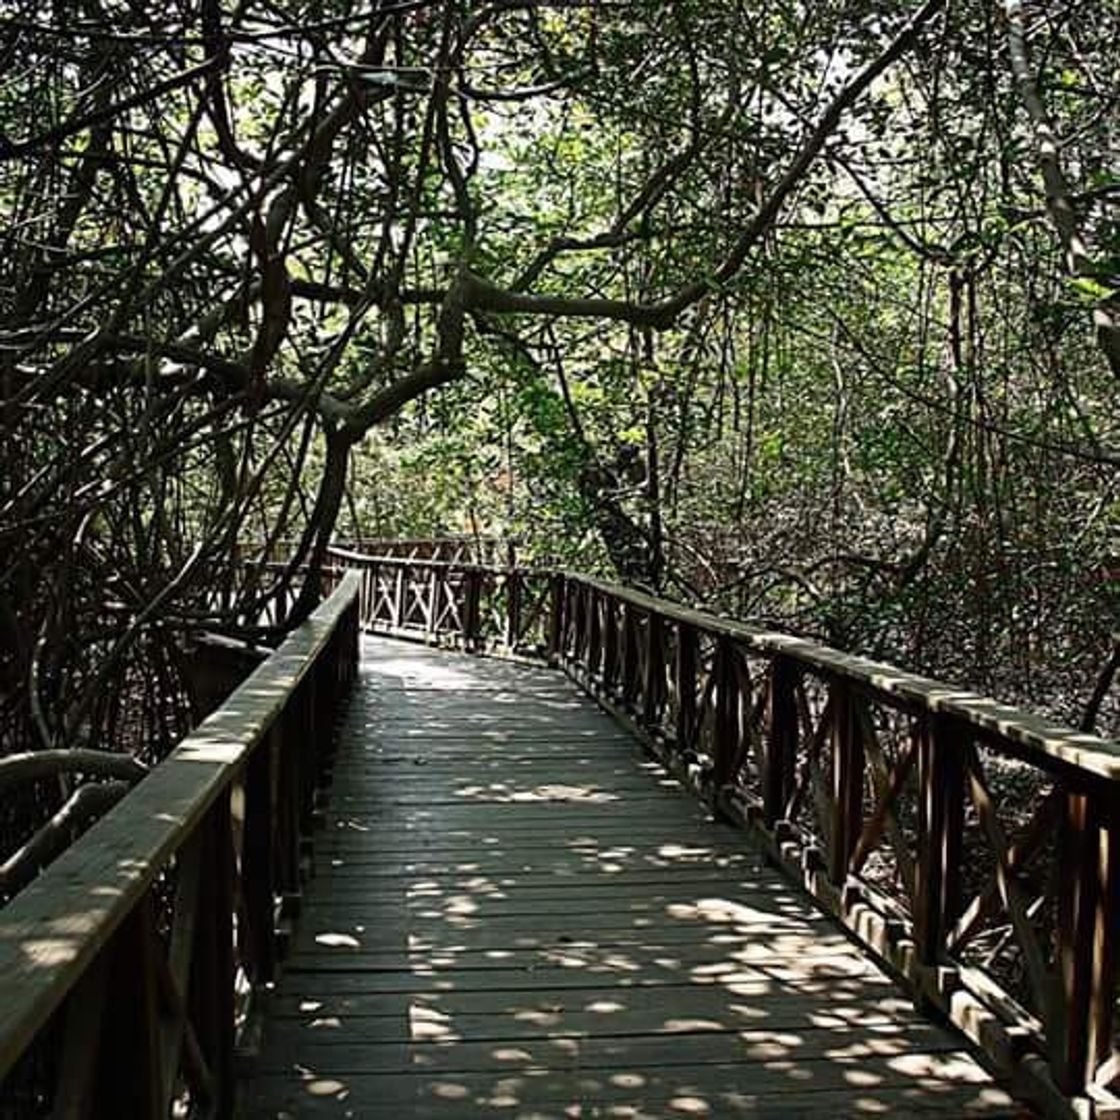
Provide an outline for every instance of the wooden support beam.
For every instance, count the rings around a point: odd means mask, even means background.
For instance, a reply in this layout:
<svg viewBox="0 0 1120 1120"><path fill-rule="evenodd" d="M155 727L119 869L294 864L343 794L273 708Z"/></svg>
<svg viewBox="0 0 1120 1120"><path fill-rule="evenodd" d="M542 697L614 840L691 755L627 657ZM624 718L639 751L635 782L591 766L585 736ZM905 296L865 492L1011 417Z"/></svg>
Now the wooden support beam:
<svg viewBox="0 0 1120 1120"><path fill-rule="evenodd" d="M624 707L630 709L634 706L640 688L639 675L638 621L636 610L627 605L622 608L621 701Z"/></svg>
<svg viewBox="0 0 1120 1120"><path fill-rule="evenodd" d="M607 695L613 695L617 688L619 677L620 642L619 623L619 613L613 598L607 597L604 602L603 635L603 655L602 684Z"/></svg>
<svg viewBox="0 0 1120 1120"><path fill-rule="evenodd" d="M834 680L829 688L832 701L832 766L831 819L828 868L830 881L837 886L843 886L862 828L864 759L864 750L855 710L855 700L849 686L843 680Z"/></svg>
<svg viewBox="0 0 1120 1120"><path fill-rule="evenodd" d="M367 627L372 625L375 617L376 609L379 566L375 560L370 565L361 571L360 608L361 623Z"/></svg>
<svg viewBox="0 0 1120 1120"><path fill-rule="evenodd" d="M586 594L585 608L587 617L587 647L586 666L589 677L593 679L601 674L603 660L601 607L600 596L595 590L591 589Z"/></svg>
<svg viewBox="0 0 1120 1120"><path fill-rule="evenodd" d="M696 751L699 721L699 713L697 704L699 639L695 628L684 624L678 624L676 654L674 669L677 704L676 738L678 751Z"/></svg>
<svg viewBox="0 0 1120 1120"><path fill-rule="evenodd" d="M764 746L762 783L763 787L763 814L766 825L771 828L782 817L794 790L799 729L796 690L799 674L796 662L786 657L777 657L772 661L769 679L767 701L767 733Z"/></svg>
<svg viewBox="0 0 1120 1120"><path fill-rule="evenodd" d="M296 801L297 807L295 844L298 850L299 838L311 833L315 789L323 746L330 738L330 693L322 670L327 666L323 663L317 666L305 677L295 698L298 717L297 721L283 720L289 732L293 721L298 738L295 751L290 761L296 773Z"/></svg>
<svg viewBox="0 0 1120 1120"><path fill-rule="evenodd" d="M915 937L919 962L928 966L936 965L946 953L948 936L954 928L961 911L961 874L965 795L964 752L967 746L967 729L945 717L932 716L922 720L917 728L918 746L919 815L915 894Z"/></svg>
<svg viewBox="0 0 1120 1120"><path fill-rule="evenodd" d="M644 673L642 683L642 720L647 729L651 731L657 729L660 723L662 705L664 700L665 671L664 662L665 626L661 615L652 611L648 616L646 630L644 635L645 651Z"/></svg>
<svg viewBox="0 0 1120 1120"><path fill-rule="evenodd" d="M1068 1094L1080 1093L1092 1082L1100 1065L1111 1056L1112 1024L1116 991L1115 943L1120 905L1120 851L1117 807L1100 792L1067 792L1064 815L1059 835L1059 859L1062 870L1058 902L1058 980L1047 1021L1052 1066L1058 1086Z"/></svg>
<svg viewBox="0 0 1120 1120"><path fill-rule="evenodd" d="M155 932L152 897L148 895L138 904L121 926L112 944L105 1020L102 1024L97 1078L93 1095L95 1103L94 1115L105 1120L158 1120L164 1096L161 1074L160 1038L161 1034L155 954L159 947Z"/></svg>
<svg viewBox="0 0 1120 1120"><path fill-rule="evenodd" d="M521 642L524 586L522 575L515 569L511 568L505 576L507 609L504 639L506 647L511 651L517 648Z"/></svg>
<svg viewBox="0 0 1120 1120"><path fill-rule="evenodd" d="M200 881L192 967L188 992L188 1012L210 1075L212 1099L209 1103L215 1120L229 1120L233 1116L235 1019L234 994L235 973L232 918L234 906L234 859L230 800L228 792L214 804L202 826L204 841L202 856L205 872Z"/></svg>
<svg viewBox="0 0 1120 1120"><path fill-rule="evenodd" d="M280 743L278 736L270 732L269 738L251 756L246 770L244 791L245 809L241 875L247 926L242 943L249 979L255 985L269 983L275 978L276 950L274 931L274 911L278 877L274 810L277 802L276 750Z"/></svg>
<svg viewBox="0 0 1120 1120"><path fill-rule="evenodd" d="M581 585L572 585L570 592L570 620L572 628L572 653L576 663L586 669L587 621L586 604L587 598L590 593L588 589Z"/></svg>
<svg viewBox="0 0 1120 1120"><path fill-rule="evenodd" d="M98 1069L107 991L113 953L111 948L102 953L80 979L66 1005L61 1061L51 1115L53 1120L86 1120L93 1115L95 1087L94 1080Z"/></svg>
<svg viewBox="0 0 1120 1120"><path fill-rule="evenodd" d="M565 580L562 574L550 575L549 586L548 652L550 661L556 662L560 659L565 647L565 609L566 595Z"/></svg>
<svg viewBox="0 0 1120 1120"><path fill-rule="evenodd" d="M740 757L740 730L738 716L740 701L737 676L734 663L735 653L731 639L721 636L718 640L713 664L714 698L714 791L717 795L719 790L734 779L734 761Z"/></svg>
<svg viewBox="0 0 1120 1120"><path fill-rule="evenodd" d="M471 569L466 572L464 580L464 595L463 632L465 645L468 650L477 650L481 640L481 600L482 596L481 571Z"/></svg>

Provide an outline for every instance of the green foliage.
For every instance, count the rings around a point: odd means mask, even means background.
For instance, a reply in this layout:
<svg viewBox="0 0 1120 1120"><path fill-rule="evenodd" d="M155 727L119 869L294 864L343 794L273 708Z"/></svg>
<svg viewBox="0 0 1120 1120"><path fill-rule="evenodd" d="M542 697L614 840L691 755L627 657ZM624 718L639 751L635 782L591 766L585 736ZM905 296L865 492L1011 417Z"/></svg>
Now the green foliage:
<svg viewBox="0 0 1120 1120"><path fill-rule="evenodd" d="M112 662L142 632L174 662L176 636L195 628L245 628L254 610L233 577L237 538L470 532L517 535L526 553L610 572L724 609L778 621L944 673L1029 691L1044 660L1080 666L1050 690L1056 708L1073 712L1088 667L1107 645L1115 594L1099 572L1115 572L1119 379L1093 337L1093 316L1116 305L1115 11L1052 4L1030 33L1039 95L1057 137L1084 262L1072 277L1039 177L1037 136L1008 62L1004 27L990 3L948 5L859 96L833 115L827 108L915 14L904 2L537 4L389 6L375 18L356 0L176 8L90 0L77 24L28 0L14 2L20 17L0 31L0 358L4 433L0 536L14 561L0 576L4 600L31 605L0 621L12 666L3 678L28 714L35 649L58 646L38 679L55 735L84 718L64 697L98 659ZM72 614L68 588L78 586L99 610Z"/></svg>

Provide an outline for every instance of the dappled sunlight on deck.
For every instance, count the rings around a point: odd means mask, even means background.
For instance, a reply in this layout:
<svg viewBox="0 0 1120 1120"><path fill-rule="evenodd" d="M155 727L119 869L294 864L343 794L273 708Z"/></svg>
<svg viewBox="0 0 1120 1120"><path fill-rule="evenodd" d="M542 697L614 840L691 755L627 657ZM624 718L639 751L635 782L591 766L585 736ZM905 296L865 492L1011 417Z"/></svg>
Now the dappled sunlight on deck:
<svg viewBox="0 0 1120 1120"><path fill-rule="evenodd" d="M326 822L290 959L278 985L254 1077L244 1087L245 1114L255 1117L660 1117L937 1115L947 1117L1022 1115L963 1047L961 1039L923 1020L868 958L748 847L742 833L716 822L601 712L553 672L368 640L361 690L348 714Z"/></svg>

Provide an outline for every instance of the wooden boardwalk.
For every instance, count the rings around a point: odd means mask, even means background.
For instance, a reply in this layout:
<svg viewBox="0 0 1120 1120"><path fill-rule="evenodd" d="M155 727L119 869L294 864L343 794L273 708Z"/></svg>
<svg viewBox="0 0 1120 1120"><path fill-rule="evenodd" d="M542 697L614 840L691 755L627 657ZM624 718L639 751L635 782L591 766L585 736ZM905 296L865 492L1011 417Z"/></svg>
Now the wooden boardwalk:
<svg viewBox="0 0 1120 1120"><path fill-rule="evenodd" d="M276 989L254 1073L242 1086L242 1114L251 1117L663 1117L932 1115L947 1117L1023 1115L965 1051L958 1037L923 1020L877 968L780 875L764 866L736 830L719 824L642 755L634 742L558 672L453 654L381 639L366 639L360 683L345 715L325 836L319 839L296 941Z"/></svg>

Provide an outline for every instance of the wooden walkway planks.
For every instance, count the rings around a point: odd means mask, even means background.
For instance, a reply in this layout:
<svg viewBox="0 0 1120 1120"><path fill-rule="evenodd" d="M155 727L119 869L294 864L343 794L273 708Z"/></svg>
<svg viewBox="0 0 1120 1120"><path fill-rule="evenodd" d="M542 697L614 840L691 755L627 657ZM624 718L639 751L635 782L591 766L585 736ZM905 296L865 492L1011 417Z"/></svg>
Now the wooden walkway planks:
<svg viewBox="0 0 1120 1120"><path fill-rule="evenodd" d="M366 641L361 683L348 711L336 764L327 834L320 841L295 945L280 980L254 1075L242 1088L245 1116L442 1117L869 1116L899 1113L948 1117L1020 1115L952 1035L925 1022L856 947L747 847L742 833L718 824L641 755L631 739L556 672L377 639Z"/></svg>

